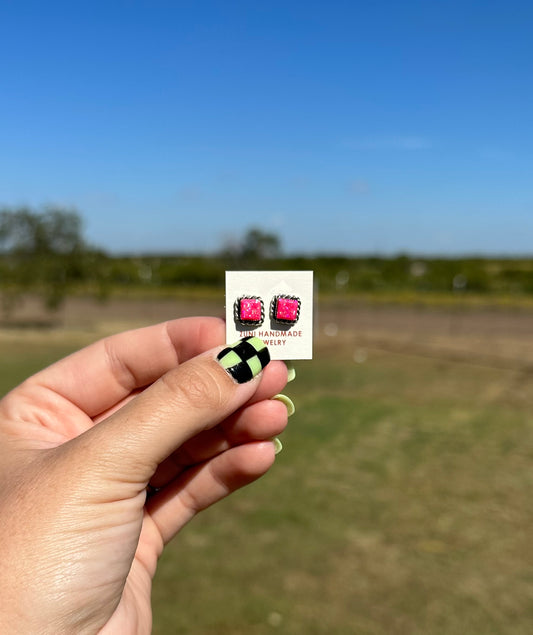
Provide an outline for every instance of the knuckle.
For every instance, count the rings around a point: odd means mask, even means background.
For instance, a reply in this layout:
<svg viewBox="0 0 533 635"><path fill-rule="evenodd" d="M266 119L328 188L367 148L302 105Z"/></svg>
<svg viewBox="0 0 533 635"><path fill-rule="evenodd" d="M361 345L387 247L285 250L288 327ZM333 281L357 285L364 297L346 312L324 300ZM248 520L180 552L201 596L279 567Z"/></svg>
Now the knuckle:
<svg viewBox="0 0 533 635"><path fill-rule="evenodd" d="M170 392L174 403L179 407L203 410L225 410L230 398L228 387L222 387L217 374L203 365L189 364L184 365L168 373L162 377L162 381Z"/></svg>

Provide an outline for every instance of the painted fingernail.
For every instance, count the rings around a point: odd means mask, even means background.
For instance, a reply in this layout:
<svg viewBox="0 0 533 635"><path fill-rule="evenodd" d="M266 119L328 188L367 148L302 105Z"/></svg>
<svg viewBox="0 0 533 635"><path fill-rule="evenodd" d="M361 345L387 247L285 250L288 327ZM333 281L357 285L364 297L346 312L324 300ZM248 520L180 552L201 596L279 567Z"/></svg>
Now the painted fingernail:
<svg viewBox="0 0 533 635"><path fill-rule="evenodd" d="M280 401L287 407L288 415L289 417L293 415L295 411L295 406L291 399L290 398L283 394L278 394L271 398L271 399Z"/></svg>
<svg viewBox="0 0 533 635"><path fill-rule="evenodd" d="M290 360L285 360L284 362L287 368L288 375L287 376L287 381L288 383L294 380L296 376L296 372L295 368L293 364Z"/></svg>
<svg viewBox="0 0 533 635"><path fill-rule="evenodd" d="M274 446L274 451L275 455L279 454L282 451L283 447L282 443L278 437L273 437L271 440Z"/></svg>
<svg viewBox="0 0 533 635"><path fill-rule="evenodd" d="M254 336L249 336L244 338L225 348L217 355L217 359L220 364L228 373L232 377L240 384L248 382L261 372L270 361L270 355L266 346L263 341Z"/></svg>

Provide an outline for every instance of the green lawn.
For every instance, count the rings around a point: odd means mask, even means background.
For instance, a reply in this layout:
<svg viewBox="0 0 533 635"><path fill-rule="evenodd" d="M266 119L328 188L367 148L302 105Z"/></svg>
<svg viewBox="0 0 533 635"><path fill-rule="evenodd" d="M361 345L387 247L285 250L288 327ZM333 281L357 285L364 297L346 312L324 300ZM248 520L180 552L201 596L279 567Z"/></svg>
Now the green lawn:
<svg viewBox="0 0 533 635"><path fill-rule="evenodd" d="M284 449L268 476L195 519L168 548L160 564L154 592L154 634L258 635L275 632L301 635L324 634L530 634L533 621L533 550L530 537L533 524L533 422L527 406L533 383L529 375L517 376L516 372L373 351L362 355L347 341L320 344L314 361L297 363L297 378L286 390L298 407L283 438ZM83 338L65 343L58 337L46 343L0 343L0 393L30 372L80 344Z"/></svg>
<svg viewBox="0 0 533 635"><path fill-rule="evenodd" d="M314 362L299 364L297 381L287 389L299 408L284 436L284 449L271 473L260 482L197 519L169 549L161 564L155 597L155 632L259 634L277 631L290 634L335 633L530 633L533 616L533 549L528 538L533 520L532 494L533 424L521 408L489 399L494 387L509 379L496 370L451 366L436 361L402 359L378 355L356 365L349 349L322 351Z"/></svg>

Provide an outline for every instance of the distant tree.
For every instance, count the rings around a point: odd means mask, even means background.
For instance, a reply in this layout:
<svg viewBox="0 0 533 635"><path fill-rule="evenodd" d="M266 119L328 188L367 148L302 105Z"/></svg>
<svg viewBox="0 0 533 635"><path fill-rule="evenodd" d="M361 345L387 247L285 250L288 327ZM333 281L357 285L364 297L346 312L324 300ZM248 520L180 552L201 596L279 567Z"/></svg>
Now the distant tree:
<svg viewBox="0 0 533 635"><path fill-rule="evenodd" d="M11 254L21 257L31 257L73 253L80 250L84 245L82 234L82 220L76 211L57 208L48 208L42 213L34 212L26 208L21 208L13 210L3 208L0 212L0 242L3 251L7 249Z"/></svg>
<svg viewBox="0 0 533 635"><path fill-rule="evenodd" d="M34 211L28 208L3 208L0 212L0 289L4 314L11 312L22 293L35 292L43 298L46 307L50 310L58 309L70 288L75 284L98 275L98 267L94 267L95 261L95 251L88 248L83 238L82 229L82 219L76 210L50 207L41 212Z"/></svg>
<svg viewBox="0 0 533 635"><path fill-rule="evenodd" d="M241 238L237 239L233 237L225 242L220 255L224 258L243 265L247 262L255 262L263 260L278 258L281 256L281 240L276 234L268 232L258 228L249 228Z"/></svg>
<svg viewBox="0 0 533 635"><path fill-rule="evenodd" d="M241 247L241 257L259 260L275 258L281 256L281 243L280 239L276 234L267 232L257 228L250 228L245 234L242 240Z"/></svg>

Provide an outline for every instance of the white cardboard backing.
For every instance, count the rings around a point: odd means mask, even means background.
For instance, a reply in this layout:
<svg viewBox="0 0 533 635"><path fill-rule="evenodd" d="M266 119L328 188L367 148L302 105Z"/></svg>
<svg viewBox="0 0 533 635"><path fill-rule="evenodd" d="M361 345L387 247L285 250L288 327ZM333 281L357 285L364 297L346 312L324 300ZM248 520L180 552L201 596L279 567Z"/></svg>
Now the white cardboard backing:
<svg viewBox="0 0 533 635"><path fill-rule="evenodd" d="M272 359L283 360L312 359L313 329L313 271L226 271L226 337L228 345L248 335L257 336L267 344ZM234 302L243 295L258 296L262 298L265 309L265 318L263 324L256 326L243 326L234 320ZM280 294L299 296L301 301L300 315L296 324L292 325L280 324L271 319L269 309L272 298Z"/></svg>

